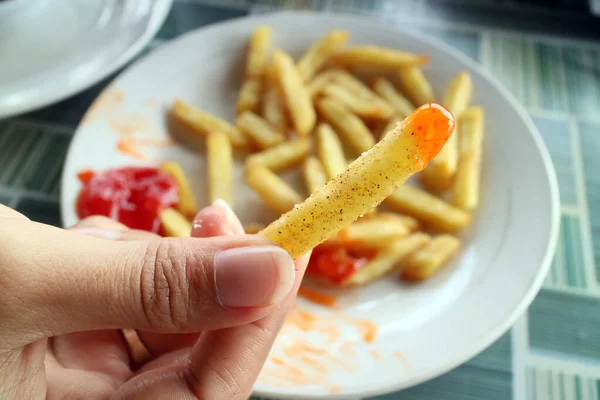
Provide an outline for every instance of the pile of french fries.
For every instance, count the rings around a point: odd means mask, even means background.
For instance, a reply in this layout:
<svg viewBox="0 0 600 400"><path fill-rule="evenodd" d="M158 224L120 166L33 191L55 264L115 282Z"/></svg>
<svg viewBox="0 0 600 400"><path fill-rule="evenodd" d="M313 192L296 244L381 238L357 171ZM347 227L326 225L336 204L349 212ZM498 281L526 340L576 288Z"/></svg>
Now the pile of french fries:
<svg viewBox="0 0 600 400"><path fill-rule="evenodd" d="M422 69L429 60L427 56L368 45L346 46L350 34L342 30L333 30L311 46L297 61L279 49L271 51L272 29L266 25L255 29L250 39L244 79L236 106L237 117L234 124L179 100L174 101L170 114L196 141L200 138L206 142L208 204L220 198L233 205L232 175L234 152L244 157L247 183L277 213L285 214L347 169L349 162L371 149L420 105L437 101L436 96ZM472 83L468 72L462 71L449 82L441 102L456 118L457 128L441 151L418 176L423 189L403 184L383 202L387 210L373 209L326 241L321 246L343 246L376 254L368 263L342 283L346 286L365 285L395 270L403 281L422 281L434 276L458 251L462 244L455 235L468 226L479 201L483 127L483 111L481 107L471 105ZM163 210L161 217L166 233L171 236L188 236L191 228L189 221L197 211L196 201L180 168L174 163L166 163L162 169L174 176L180 186L181 201L177 209ZM302 168L306 189L303 193L287 184L277 173L298 166ZM248 233L262 232L264 226L258 222L246 227Z"/></svg>

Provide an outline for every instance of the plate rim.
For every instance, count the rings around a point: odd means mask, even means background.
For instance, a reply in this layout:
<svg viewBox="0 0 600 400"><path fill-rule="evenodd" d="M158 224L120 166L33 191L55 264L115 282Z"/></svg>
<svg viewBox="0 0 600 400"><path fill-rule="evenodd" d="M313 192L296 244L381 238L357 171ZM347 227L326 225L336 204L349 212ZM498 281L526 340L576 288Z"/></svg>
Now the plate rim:
<svg viewBox="0 0 600 400"><path fill-rule="evenodd" d="M265 23L264 18L287 18L302 17L345 20L351 23L392 34L401 32L405 35L423 42L432 47L454 56L467 67L477 73L484 79L503 97L524 123L540 156L550 192L549 204L550 216L550 227L543 254L534 276L527 290L522 296L517 305L506 317L498 319L495 328L461 352L462 356L448 361L441 362L438 366L419 377L385 385L381 385L374 389L359 387L352 393L313 395L307 395L284 393L273 390L253 390L253 395L294 399L346 399L353 396L370 397L394 392L412 387L435 378L463 364L484 350L510 329L531 303L540 290L552 262L558 241L560 217L560 196L557 177L549 152L535 124L525 109L508 89L479 62L428 34L411 29L394 27L387 24L376 24L382 20L368 16L358 16L354 14L325 11L321 12L302 10L300 11L273 11L265 13L251 14L203 26L189 31L169 41L165 46L167 46L203 31L254 20ZM64 188L67 177L64 171L61 180L61 222L65 225L65 213ZM164 48L163 46L143 56L128 68L145 61L147 57L153 56ZM72 155L72 141L69 146L65 162L66 166ZM122 71L103 91L108 89L127 71ZM79 123L72 138L77 135L81 127Z"/></svg>
<svg viewBox="0 0 600 400"><path fill-rule="evenodd" d="M86 79L72 85L67 84L63 88L41 96L37 96L28 102L14 106L8 106L4 108L0 108L0 119L8 118L35 111L47 106L53 105L70 97L80 93L109 76L129 62L142 51L144 47L151 41L162 26L170 12L174 0L157 0L159 1L152 12L149 22L144 32L117 58L105 68L100 68L95 71ZM120 73L113 80L118 78L121 74ZM79 128L80 124L78 124L76 130Z"/></svg>

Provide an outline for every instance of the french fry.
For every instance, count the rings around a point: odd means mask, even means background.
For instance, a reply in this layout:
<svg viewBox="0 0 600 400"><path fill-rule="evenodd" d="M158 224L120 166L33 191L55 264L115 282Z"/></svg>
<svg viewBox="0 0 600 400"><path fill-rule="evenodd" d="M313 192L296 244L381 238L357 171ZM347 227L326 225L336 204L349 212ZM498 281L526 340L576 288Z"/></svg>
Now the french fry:
<svg viewBox="0 0 600 400"><path fill-rule="evenodd" d="M196 134L205 136L211 132L222 132L228 135L232 144L236 147L244 147L248 145L248 140L235 126L224 120L211 114L196 108L180 100L175 100L171 110L171 115L177 120L192 130Z"/></svg>
<svg viewBox="0 0 600 400"><path fill-rule="evenodd" d="M310 80L314 75L325 63L332 54L346 43L349 37L349 32L342 30L332 30L320 40L312 45L303 55L298 62L297 67L301 78L306 82Z"/></svg>
<svg viewBox="0 0 600 400"><path fill-rule="evenodd" d="M288 108L296 133L301 136L307 136L313 128L316 122L316 115L311 98L305 86L291 57L282 51L276 50L273 56L274 73Z"/></svg>
<svg viewBox="0 0 600 400"><path fill-rule="evenodd" d="M308 190L311 194L317 191L327 183L327 177L325 173L324 169L320 161L316 158L311 156L306 159L304 164L303 173L305 182Z"/></svg>
<svg viewBox="0 0 600 400"><path fill-rule="evenodd" d="M436 192L442 192L449 189L452 185L458 164L458 133L450 139L440 153L421 174L421 181L424 186L430 190ZM470 76L467 71L461 71L449 84L445 94L443 103L459 121L461 115L469 104L472 92L472 84Z"/></svg>
<svg viewBox="0 0 600 400"><path fill-rule="evenodd" d="M197 211L197 204L196 199L184 174L179 164L175 162L169 161L161 165L161 169L173 177L177 183L179 191L179 197L180 199L177 208L184 216L190 219L196 215Z"/></svg>
<svg viewBox="0 0 600 400"><path fill-rule="evenodd" d="M266 227L265 226L264 224L258 223L254 222L256 223L250 223L244 226L244 230L246 234L256 234Z"/></svg>
<svg viewBox="0 0 600 400"><path fill-rule="evenodd" d="M271 45L272 28L268 26L260 26L254 30L250 40L249 51L246 61L246 77L253 78L262 77L268 58L269 49Z"/></svg>
<svg viewBox="0 0 600 400"><path fill-rule="evenodd" d="M385 218L396 220L403 224L410 232L414 232L420 228L420 222L415 218L408 216L396 213L390 212L386 212L384 213L380 213L376 216L383 219L387 219Z"/></svg>
<svg viewBox="0 0 600 400"><path fill-rule="evenodd" d="M393 106L397 114L403 118L411 114L415 108L413 104L397 90L393 83L386 79L380 77L373 80L373 90Z"/></svg>
<svg viewBox="0 0 600 400"><path fill-rule="evenodd" d="M259 116L249 111L245 111L236 118L236 127L249 138L251 142L257 145L261 149L265 149L274 146L283 142L284 138L282 134L274 130L271 125Z"/></svg>
<svg viewBox="0 0 600 400"><path fill-rule="evenodd" d="M280 93L275 84L271 79L265 79L265 89L261 105L263 118L276 130L281 133L285 134L287 130L287 118L285 112L284 105Z"/></svg>
<svg viewBox="0 0 600 400"><path fill-rule="evenodd" d="M335 99L329 98L322 98L317 103L318 109L326 121L330 123L334 128L343 138L352 149L356 153L360 154L371 149L376 142L371 132L360 118L355 115L344 105Z"/></svg>
<svg viewBox="0 0 600 400"><path fill-rule="evenodd" d="M269 225L259 234L271 240L287 251L295 259L326 240L380 203L402 183L416 172L423 169L427 162L437 154L454 130L454 118L442 105L428 104L419 108L383 140L356 160L342 173L333 178L323 187L312 194L309 198Z"/></svg>
<svg viewBox="0 0 600 400"><path fill-rule="evenodd" d="M353 46L340 51L335 55L334 60L338 63L346 66L357 67L367 67L370 69L382 69L391 70L409 66L417 66L426 63L430 57L423 55L419 55L407 52L374 46Z"/></svg>
<svg viewBox="0 0 600 400"><path fill-rule="evenodd" d="M347 165L342 144L334 130L327 124L320 124L317 128L316 153L323 166L328 180L342 172L346 169Z"/></svg>
<svg viewBox="0 0 600 400"><path fill-rule="evenodd" d="M451 194L451 201L454 205L467 211L471 211L477 208L479 201L480 184L482 149L484 132L484 112L482 108L473 106L464 111L461 115L459 127L460 131L459 144L459 161L456 175Z"/></svg>
<svg viewBox="0 0 600 400"><path fill-rule="evenodd" d="M188 219L178 211L173 208L167 208L159 211L159 218L161 222L163 229L167 237L190 237L191 235L192 226Z"/></svg>
<svg viewBox="0 0 600 400"><path fill-rule="evenodd" d="M260 106L260 102L262 87L262 81L257 78L249 78L244 81L241 88L236 107L236 111L238 114L247 111L258 112Z"/></svg>
<svg viewBox="0 0 600 400"><path fill-rule="evenodd" d="M385 204L397 211L418 219L428 224L436 230L443 232L456 232L464 228L470 223L471 219L470 215L462 210L451 205L443 200L424 191L407 185L402 185L397 189L385 200Z"/></svg>
<svg viewBox="0 0 600 400"><path fill-rule="evenodd" d="M410 227L406 225L401 217L396 218L389 214L383 214L361 219L343 229L338 233L337 238L340 243L348 245L356 244L355 245L371 249L379 249L384 248L390 245L391 241L409 235L411 231Z"/></svg>
<svg viewBox="0 0 600 400"><path fill-rule="evenodd" d="M326 96L337 99L356 114L362 117L370 118L387 119L394 113L394 109L386 103L381 101L375 101L357 96L349 89L337 83L330 83L323 89L322 93Z"/></svg>
<svg viewBox="0 0 600 400"><path fill-rule="evenodd" d="M460 240L453 236L449 235L441 235L435 237L424 247L417 251L408 258L402 267L402 271L400 275L403 280L414 281L422 281L428 279L449 261L458 251L461 245Z"/></svg>
<svg viewBox="0 0 600 400"><path fill-rule="evenodd" d="M232 147L228 136L220 132L211 132L207 138L207 171L208 193L208 203L211 204L218 199L222 199L227 202L230 206L233 206L233 168Z"/></svg>
<svg viewBox="0 0 600 400"><path fill-rule="evenodd" d="M292 188L274 173L264 166L258 165L254 166L249 166L246 171L248 185L259 194L259 195L272 210L280 213L284 213L292 209L297 204L302 203L302 197Z"/></svg>
<svg viewBox="0 0 600 400"><path fill-rule="evenodd" d="M298 164L305 159L309 152L311 144L309 140L305 138L303 139L298 139L282 143L258 153L249 156L246 160L246 165L263 165L275 172L286 169Z"/></svg>
<svg viewBox="0 0 600 400"><path fill-rule="evenodd" d="M340 69L328 69L314 76L314 78L308 83L306 87L310 97L314 99L316 97L321 94L326 85L333 81L335 76L340 73L345 73L345 71Z"/></svg>
<svg viewBox="0 0 600 400"><path fill-rule="evenodd" d="M401 262L413 253L429 243L430 237L426 234L418 232L406 237L394 240L384 249L379 252L376 257L363 266L356 272L349 276L346 280L342 282L342 285L347 286L363 285L371 282L383 276L392 271L399 266Z"/></svg>
<svg viewBox="0 0 600 400"><path fill-rule="evenodd" d="M435 98L433 90L429 82L424 75L420 67L406 67L400 69L397 74L401 85L402 86L407 97L412 101L413 105L418 107L423 104L435 101Z"/></svg>

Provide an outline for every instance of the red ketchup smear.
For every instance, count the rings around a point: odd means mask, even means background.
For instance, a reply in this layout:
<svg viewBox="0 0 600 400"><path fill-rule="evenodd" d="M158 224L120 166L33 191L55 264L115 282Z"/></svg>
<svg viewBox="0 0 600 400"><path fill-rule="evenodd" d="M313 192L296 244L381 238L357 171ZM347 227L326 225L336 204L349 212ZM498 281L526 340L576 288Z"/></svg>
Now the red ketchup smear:
<svg viewBox="0 0 600 400"><path fill-rule="evenodd" d="M122 223L130 228L160 233L161 224L158 215L160 209L177 206L179 202L179 192L176 181L171 176L157 168L145 167L124 167L97 173L87 170L82 171L77 175L84 186L80 192L77 204L77 211L80 218L96 215L101 215L109 217Z"/></svg>
<svg viewBox="0 0 600 400"><path fill-rule="evenodd" d="M313 251L307 269L306 274L320 277L336 284L340 284L369 261L374 255L366 255L365 253L353 252L352 249L340 246L329 246L319 245Z"/></svg>

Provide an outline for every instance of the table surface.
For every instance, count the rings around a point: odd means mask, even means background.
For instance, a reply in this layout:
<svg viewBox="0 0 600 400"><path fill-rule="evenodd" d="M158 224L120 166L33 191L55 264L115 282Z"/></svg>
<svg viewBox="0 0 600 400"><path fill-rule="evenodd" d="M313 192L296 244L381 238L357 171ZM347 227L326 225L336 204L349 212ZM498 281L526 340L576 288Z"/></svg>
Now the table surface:
<svg viewBox="0 0 600 400"><path fill-rule="evenodd" d="M539 8L533 0L356 0L350 1L328 0L176 0L167 20L157 36L148 47L148 51L185 32L213 22L276 9L308 9L342 11L380 19L386 23L426 32L456 48L479 62L501 80L525 107L538 127L554 161L560 187L562 217L558 248L549 274L541 291L531 306L508 333L474 359L434 380L398 393L382 396L377 399L583 399L600 399L600 156L600 21L588 15L579 1L566 8L563 2L547 2L551 7ZM72 135L85 110L113 76L80 94L47 108L0 122L0 203L13 207L35 220L60 226L58 201L62 165Z"/></svg>

